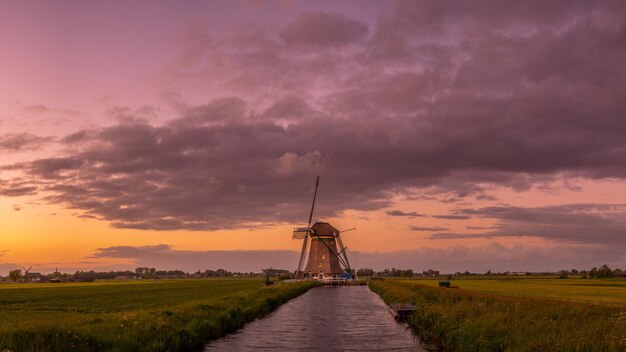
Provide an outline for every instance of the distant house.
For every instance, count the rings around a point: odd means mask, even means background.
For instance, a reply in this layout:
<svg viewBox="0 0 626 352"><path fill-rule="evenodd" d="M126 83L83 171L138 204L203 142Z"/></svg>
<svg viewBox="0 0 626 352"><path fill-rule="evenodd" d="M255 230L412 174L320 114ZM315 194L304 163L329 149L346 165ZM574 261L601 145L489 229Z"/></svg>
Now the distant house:
<svg viewBox="0 0 626 352"><path fill-rule="evenodd" d="M25 277L26 280L35 282L40 281L41 281L42 275L41 273L33 272L29 272Z"/></svg>
<svg viewBox="0 0 626 352"><path fill-rule="evenodd" d="M126 280L133 279L135 278L127 275L119 275L114 277L115 280Z"/></svg>

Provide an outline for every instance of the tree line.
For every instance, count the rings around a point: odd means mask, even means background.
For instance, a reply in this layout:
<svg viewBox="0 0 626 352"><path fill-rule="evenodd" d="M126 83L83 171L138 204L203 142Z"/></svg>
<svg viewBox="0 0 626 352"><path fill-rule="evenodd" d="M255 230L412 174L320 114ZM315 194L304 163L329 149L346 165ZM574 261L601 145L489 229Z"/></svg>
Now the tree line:
<svg viewBox="0 0 626 352"><path fill-rule="evenodd" d="M50 274L28 273L28 275L20 269L10 271L5 281L16 282L91 282L95 280L103 280L120 278L143 279L176 278L197 278L220 277L257 276L261 275L259 273L247 272L233 272L223 269L198 271L192 274L179 270L157 270L156 268L142 267L138 267L134 271L128 270L119 271L97 272L93 270L89 271L77 271L73 274L56 272ZM285 270L275 270L278 275Z"/></svg>
<svg viewBox="0 0 626 352"><path fill-rule="evenodd" d="M499 276L522 275L557 275L561 278L567 278L571 275L578 275L582 277L597 278L610 278L615 277L618 273L622 273L622 269L612 269L606 264L599 268L595 267L589 270L579 270L575 269L567 270L563 270L556 272L512 272L508 271L502 272L494 272L491 270L481 273L467 271L461 272L459 271L449 276ZM420 272L409 269L398 269L394 268L378 271L368 268L361 268L356 271L358 277L384 276L399 277L422 276L439 276L440 272L436 270L430 269Z"/></svg>

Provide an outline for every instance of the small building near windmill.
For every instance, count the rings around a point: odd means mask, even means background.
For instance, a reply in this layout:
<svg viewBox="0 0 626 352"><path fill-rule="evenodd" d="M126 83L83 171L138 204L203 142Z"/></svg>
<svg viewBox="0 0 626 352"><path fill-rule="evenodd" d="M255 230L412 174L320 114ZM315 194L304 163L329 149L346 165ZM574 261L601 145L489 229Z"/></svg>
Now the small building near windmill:
<svg viewBox="0 0 626 352"><path fill-rule="evenodd" d="M341 267L337 254L337 249L336 236L339 231L328 223L320 222L316 222L311 228L314 234L311 239L308 261L304 271L307 277L320 278L318 279L326 278L339 277L344 271Z"/></svg>
<svg viewBox="0 0 626 352"><path fill-rule="evenodd" d="M42 275L41 273L35 272L29 272L25 275L25 279L29 281L36 282L41 281Z"/></svg>

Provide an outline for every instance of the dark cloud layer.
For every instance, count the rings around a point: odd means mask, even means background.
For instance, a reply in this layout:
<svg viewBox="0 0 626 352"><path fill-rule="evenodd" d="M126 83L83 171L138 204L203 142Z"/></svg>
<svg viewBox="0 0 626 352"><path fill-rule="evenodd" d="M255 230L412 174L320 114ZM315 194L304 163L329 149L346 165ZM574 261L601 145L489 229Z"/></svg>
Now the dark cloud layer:
<svg viewBox="0 0 626 352"><path fill-rule="evenodd" d="M440 233L432 234L431 239L477 238L485 237L492 238L506 236L535 236L558 241L599 245L607 245L624 250L626 241L626 205L580 204L564 205L528 208L509 206L488 207L477 209L470 208L457 210L456 213L465 215L449 215L493 219L497 220L495 226L488 228L490 231L479 233ZM484 230L480 228L473 228L477 230Z"/></svg>
<svg viewBox="0 0 626 352"><path fill-rule="evenodd" d="M293 45L334 46L342 46L362 39L368 34L368 27L364 24L360 22L342 15L330 12L305 12L290 24L280 33L280 37L286 42Z"/></svg>
<svg viewBox="0 0 626 352"><path fill-rule="evenodd" d="M37 194L37 187L32 185L31 182L25 181L17 178L9 181L5 181L0 179L0 195L8 197L16 197Z"/></svg>
<svg viewBox="0 0 626 352"><path fill-rule="evenodd" d="M15 165L30 177L32 187L45 191L48 201L83 210L84 214L111 221L117 227L164 230L173 229L199 230L233 228L306 220L313 177L322 175L318 216L329 216L347 209L370 210L391 206L391 197L407 187L454 186L454 194L481 196L476 183L493 183L521 189L562 174L587 178L626 178L626 99L626 16L626 3L618 1L545 2L487 1L468 2L400 1L374 24L332 13L305 13L289 23L264 31L243 30L228 37L209 39L202 25L190 27L188 37L203 40L184 40L180 56L164 68L164 80L203 87L211 83L233 95L198 106L177 105L180 115L161 125L150 124L140 117L105 128L78 132L64 138L67 154ZM478 214L435 215L441 219L465 219ZM125 118L134 110L123 110Z"/></svg>
<svg viewBox="0 0 626 352"><path fill-rule="evenodd" d="M136 265L172 269L180 269L193 272L199 270L224 268L232 271L253 272L260 272L262 268L272 267L291 270L299 254L293 251L275 250L252 250L230 251L194 251L173 249L170 245L162 244L151 246L116 246L97 249L89 258L125 258L135 260Z"/></svg>
<svg viewBox="0 0 626 352"><path fill-rule="evenodd" d="M426 215L418 214L418 213L414 211L410 212L406 212L399 210L390 210L392 211L387 211L387 215L397 217L407 217L412 218L419 217L423 217Z"/></svg>
<svg viewBox="0 0 626 352"><path fill-rule="evenodd" d="M42 137L38 136L28 133L10 133L8 134L0 135L0 152L16 152L26 150L34 150L39 148L48 143L52 142L54 139L54 137Z"/></svg>
<svg viewBox="0 0 626 352"><path fill-rule="evenodd" d="M442 231L446 231L448 230L447 228L439 227L429 227L415 226L411 226L409 227L410 231L424 231L433 232Z"/></svg>

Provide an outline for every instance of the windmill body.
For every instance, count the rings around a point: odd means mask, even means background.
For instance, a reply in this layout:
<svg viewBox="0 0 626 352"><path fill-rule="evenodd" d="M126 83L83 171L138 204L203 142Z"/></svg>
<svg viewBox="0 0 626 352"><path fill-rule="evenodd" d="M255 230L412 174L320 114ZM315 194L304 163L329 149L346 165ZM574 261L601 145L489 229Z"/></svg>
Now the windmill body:
<svg viewBox="0 0 626 352"><path fill-rule="evenodd" d="M333 277L338 277L345 272L341 266L338 255L336 235L340 234L338 230L328 223L320 222L316 222L311 228L313 232L309 249L308 260L304 272L306 277L324 278Z"/></svg>

